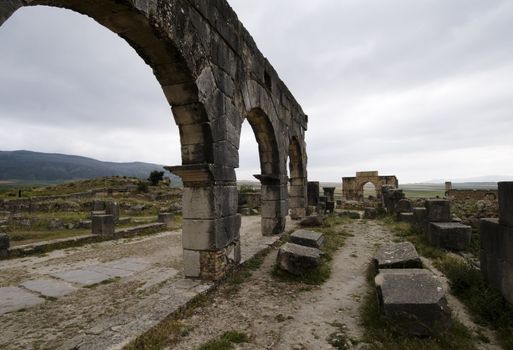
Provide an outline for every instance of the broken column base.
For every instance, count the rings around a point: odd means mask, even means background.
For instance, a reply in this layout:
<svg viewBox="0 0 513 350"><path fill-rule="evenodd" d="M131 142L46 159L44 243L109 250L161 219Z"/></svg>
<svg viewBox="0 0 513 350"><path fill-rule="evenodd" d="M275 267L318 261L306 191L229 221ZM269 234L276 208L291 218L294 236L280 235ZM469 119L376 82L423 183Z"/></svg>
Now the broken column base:
<svg viewBox="0 0 513 350"><path fill-rule="evenodd" d="M114 219L113 215L94 215L92 218L92 234L102 235L109 236L115 236L115 228Z"/></svg>
<svg viewBox="0 0 513 350"><path fill-rule="evenodd" d="M447 303L441 282L434 277L432 273L426 270L418 269L389 270L383 269L375 278L378 299L383 313L400 332L415 336L431 336L446 329L451 324L451 313Z"/></svg>
<svg viewBox="0 0 513 350"><path fill-rule="evenodd" d="M302 275L320 266L322 253L319 249L300 245L292 243L286 243L279 250L277 258L277 266L281 269L295 275Z"/></svg>
<svg viewBox="0 0 513 350"><path fill-rule="evenodd" d="M465 250L469 245L471 240L472 228L469 226L454 222L431 222L429 226L428 236L430 244L446 249L453 250Z"/></svg>

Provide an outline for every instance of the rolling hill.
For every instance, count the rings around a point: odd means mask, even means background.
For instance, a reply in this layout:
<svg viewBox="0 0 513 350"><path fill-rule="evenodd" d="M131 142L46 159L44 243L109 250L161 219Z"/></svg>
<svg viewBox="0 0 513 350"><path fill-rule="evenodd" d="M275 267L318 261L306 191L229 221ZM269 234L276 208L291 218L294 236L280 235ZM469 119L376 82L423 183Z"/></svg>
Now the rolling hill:
<svg viewBox="0 0 513 350"><path fill-rule="evenodd" d="M43 153L27 151L0 151L0 181L5 180L12 180L30 182L55 182L82 179L88 179L109 176L131 176L146 179L152 170L164 171L162 165L139 162L124 163L110 162L105 162L81 156L59 154ZM181 180L178 176L171 175L173 183ZM169 172L165 176L170 176Z"/></svg>

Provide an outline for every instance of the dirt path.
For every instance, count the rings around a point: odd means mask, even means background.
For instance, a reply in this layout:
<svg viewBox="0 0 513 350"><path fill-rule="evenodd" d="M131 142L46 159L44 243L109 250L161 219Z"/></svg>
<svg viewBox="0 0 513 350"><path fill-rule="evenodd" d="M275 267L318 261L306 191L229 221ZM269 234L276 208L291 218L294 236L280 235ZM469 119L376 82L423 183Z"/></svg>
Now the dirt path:
<svg viewBox="0 0 513 350"><path fill-rule="evenodd" d="M313 288L309 286L279 282L270 277L276 255L276 251L268 255L261 267L241 285L235 294L226 296L229 286L217 291L208 306L196 309L192 316L184 320L185 324L191 327L193 331L172 349L194 349L203 343L219 336L224 332L230 330L238 330L251 336L251 342L240 345L237 349L333 349L326 339L339 330L339 326L344 325L348 335L356 339L362 337L362 330L359 325L359 302L367 290L365 277L368 264L378 245L385 243L391 239L391 233L374 222L354 221L341 227L353 236L348 238L344 246L336 254L333 261L333 271L330 280L321 286Z"/></svg>

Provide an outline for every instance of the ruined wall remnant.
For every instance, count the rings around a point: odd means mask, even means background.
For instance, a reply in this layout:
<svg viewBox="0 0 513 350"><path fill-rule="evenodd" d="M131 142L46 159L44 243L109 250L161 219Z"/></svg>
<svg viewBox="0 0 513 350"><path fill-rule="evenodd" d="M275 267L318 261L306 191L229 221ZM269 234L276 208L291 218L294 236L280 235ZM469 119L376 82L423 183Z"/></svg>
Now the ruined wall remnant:
<svg viewBox="0 0 513 350"><path fill-rule="evenodd" d="M498 196L498 190L472 189L451 189L447 190L445 194L448 199L453 200L488 200L492 201L497 200Z"/></svg>
<svg viewBox="0 0 513 350"><path fill-rule="evenodd" d="M500 290L508 302L513 304L513 182L499 182L498 186L499 208L499 219L482 219L480 227L481 248L480 259L481 272L489 283Z"/></svg>
<svg viewBox="0 0 513 350"><path fill-rule="evenodd" d="M376 191L376 197L381 199L381 188L386 185L396 189L399 186L397 178L393 175L389 176L380 176L378 171L368 171L364 172L357 172L355 177L342 177L343 197L347 200L356 200L360 201L363 200L364 194L364 185L368 183L372 183L375 187Z"/></svg>
<svg viewBox="0 0 513 350"><path fill-rule="evenodd" d="M25 6L44 5L66 8L88 16L126 40L152 69L171 107L173 116L180 133L182 165L167 168L181 177L184 185L183 200L183 244L186 276L207 279L221 277L231 264L238 263L240 246L240 216L237 212L238 204L235 169L239 166L239 146L242 123L246 120L250 123L258 142L261 170L262 233L266 235L281 233L285 226L285 218L290 207L298 217L306 213L307 161L305 137L308 118L269 62L258 49L251 36L240 22L226 0L110 0L94 1L72 0L11 0L0 2L0 26L17 10ZM291 203L288 198L287 161L290 157Z"/></svg>

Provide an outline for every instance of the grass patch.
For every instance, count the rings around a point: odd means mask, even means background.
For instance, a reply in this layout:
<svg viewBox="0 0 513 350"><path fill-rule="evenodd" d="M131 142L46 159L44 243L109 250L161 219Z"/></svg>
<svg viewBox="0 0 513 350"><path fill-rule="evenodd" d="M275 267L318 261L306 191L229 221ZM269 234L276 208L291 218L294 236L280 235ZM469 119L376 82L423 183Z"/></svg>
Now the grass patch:
<svg viewBox="0 0 513 350"><path fill-rule="evenodd" d="M506 349L513 349L513 307L509 305L500 292L496 289L490 286L484 279L480 271L466 262L449 256L435 264L441 270L442 270L449 280L452 293L460 299L469 309L475 317L478 323L492 327L497 332L500 343Z"/></svg>
<svg viewBox="0 0 513 350"><path fill-rule="evenodd" d="M275 265L272 271L273 277L281 281L303 283L309 285L319 285L328 280L331 274L331 262L335 253L340 247L344 245L346 239L352 235L340 228L340 225L347 223L349 219L330 214L326 219L322 228L314 229L313 230L323 233L325 238L323 250L324 254L321 258L321 263L319 267L310 271L306 272L302 275L298 276L291 274Z"/></svg>
<svg viewBox="0 0 513 350"><path fill-rule="evenodd" d="M226 350L233 349L233 344L245 343L249 341L249 337L244 333L236 331L229 331L220 336L218 339L215 339L201 345L197 350Z"/></svg>

